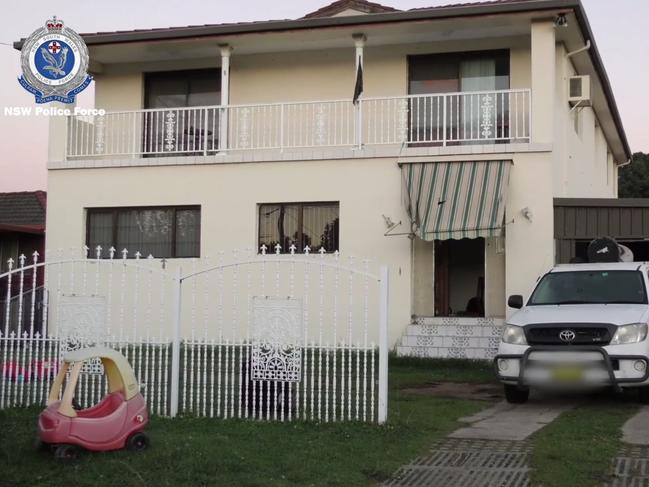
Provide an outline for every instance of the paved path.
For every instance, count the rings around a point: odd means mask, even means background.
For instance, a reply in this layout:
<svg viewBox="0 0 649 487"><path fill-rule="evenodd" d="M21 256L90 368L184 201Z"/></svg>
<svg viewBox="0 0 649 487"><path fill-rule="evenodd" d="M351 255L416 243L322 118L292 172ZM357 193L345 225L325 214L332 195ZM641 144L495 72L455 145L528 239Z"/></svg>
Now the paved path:
<svg viewBox="0 0 649 487"><path fill-rule="evenodd" d="M448 438L433 446L430 453L401 468L387 485L406 487L416 486L437 487L530 487L529 460L532 448L527 440L529 436L557 418L560 414L576 406L578 401L563 401L539 398L522 405L512 405L502 402L472 416L460 419L468 425L450 434Z"/></svg>
<svg viewBox="0 0 649 487"><path fill-rule="evenodd" d="M509 440L520 441L527 439L532 434L553 421L562 413L577 406L577 402L542 399L536 399L525 404L513 405L503 402L497 404L493 407L472 416L460 419L461 422L468 423L468 426L455 431L448 437L459 439Z"/></svg>
<svg viewBox="0 0 649 487"><path fill-rule="evenodd" d="M393 487L529 487L529 457L531 453L531 446L525 441L498 441L447 439L433 446L429 455L417 459L412 463L401 468L387 485Z"/></svg>
<svg viewBox="0 0 649 487"><path fill-rule="evenodd" d="M606 487L642 487L649 486L649 406L644 406L631 418L625 423L622 429L624 446L613 462L614 473L612 481L606 484Z"/></svg>
<svg viewBox="0 0 649 487"><path fill-rule="evenodd" d="M644 445L649 446L649 406L645 406L640 409L638 413L628 420L623 427L623 442L633 445Z"/></svg>

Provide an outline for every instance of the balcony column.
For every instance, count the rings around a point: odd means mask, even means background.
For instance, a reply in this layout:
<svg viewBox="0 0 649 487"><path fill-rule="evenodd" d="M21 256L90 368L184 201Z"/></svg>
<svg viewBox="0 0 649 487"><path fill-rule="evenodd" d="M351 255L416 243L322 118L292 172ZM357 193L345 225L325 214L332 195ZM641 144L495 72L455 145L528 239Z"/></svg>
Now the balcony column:
<svg viewBox="0 0 649 487"><path fill-rule="evenodd" d="M54 114L49 116L48 125L48 162L61 162L66 160L69 147L72 140L77 141L77 134L68 132L78 125L72 123L71 116L56 115ZM70 110L73 114L77 103L67 104L58 102L52 102L47 108L54 110ZM90 146L80 150L91 150Z"/></svg>
<svg viewBox="0 0 649 487"><path fill-rule="evenodd" d="M228 145L228 119L229 91L230 59L232 51L232 47L228 44L220 44L221 62L221 103L219 126L219 133L218 148L220 153L224 153L227 149Z"/></svg>
<svg viewBox="0 0 649 487"><path fill-rule="evenodd" d="M363 95L364 48L367 39L365 35L361 33L351 35L355 44L355 60L354 93L356 90L356 83L358 82L359 70L361 77L360 81L361 85L361 92L359 95L356 105L356 141L358 149L362 149L363 144L362 135L362 106L361 99Z"/></svg>
<svg viewBox="0 0 649 487"><path fill-rule="evenodd" d="M532 89L531 112L531 139L533 143L551 144L553 140L555 83L555 59L556 53L555 42L555 28L552 18L532 22L531 27L531 80Z"/></svg>

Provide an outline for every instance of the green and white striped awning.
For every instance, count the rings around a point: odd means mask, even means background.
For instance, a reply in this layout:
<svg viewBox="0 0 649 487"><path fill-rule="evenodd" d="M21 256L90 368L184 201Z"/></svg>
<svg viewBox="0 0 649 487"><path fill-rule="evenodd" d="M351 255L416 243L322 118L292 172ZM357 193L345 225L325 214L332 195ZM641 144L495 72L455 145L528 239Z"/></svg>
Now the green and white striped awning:
<svg viewBox="0 0 649 487"><path fill-rule="evenodd" d="M406 208L416 235L426 241L497 236L502 234L507 191L511 161L472 161L465 162L403 163L402 168Z"/></svg>

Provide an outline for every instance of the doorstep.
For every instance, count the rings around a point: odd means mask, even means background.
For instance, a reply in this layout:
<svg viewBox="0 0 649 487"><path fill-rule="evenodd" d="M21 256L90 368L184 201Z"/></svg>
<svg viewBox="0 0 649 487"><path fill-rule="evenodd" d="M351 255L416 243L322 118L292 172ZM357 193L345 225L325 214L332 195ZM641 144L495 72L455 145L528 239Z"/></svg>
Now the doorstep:
<svg viewBox="0 0 649 487"><path fill-rule="evenodd" d="M494 317L473 318L469 317L414 317L412 323L408 325L397 346L397 355L436 358L452 358L488 360L495 357L504 324L504 318Z"/></svg>

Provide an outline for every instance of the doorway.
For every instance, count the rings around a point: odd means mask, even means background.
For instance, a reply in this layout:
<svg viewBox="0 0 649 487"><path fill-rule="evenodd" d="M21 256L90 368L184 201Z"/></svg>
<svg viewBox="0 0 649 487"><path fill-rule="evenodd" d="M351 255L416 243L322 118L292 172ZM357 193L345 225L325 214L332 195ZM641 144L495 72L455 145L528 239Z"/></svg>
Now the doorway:
<svg viewBox="0 0 649 487"><path fill-rule="evenodd" d="M435 316L446 317L452 316L479 317L484 316L485 241L482 237L475 239L447 240L435 240L435 256L434 289Z"/></svg>

